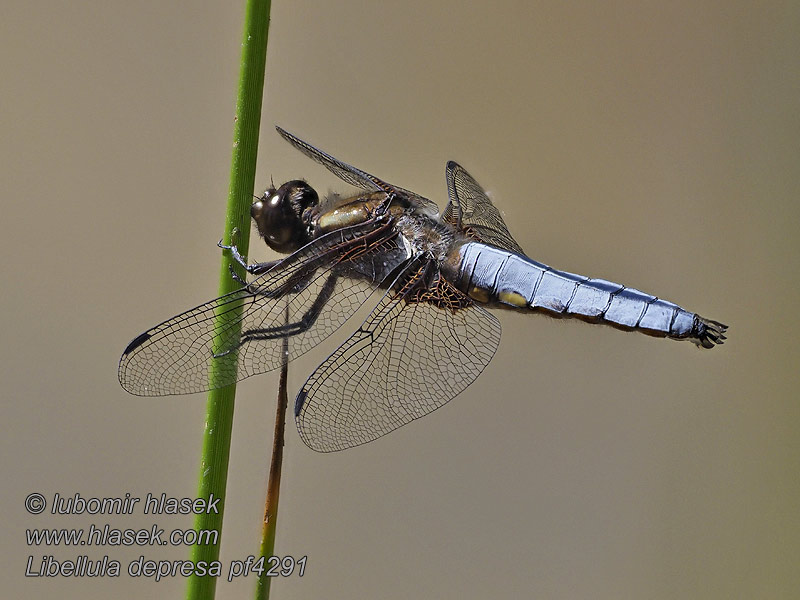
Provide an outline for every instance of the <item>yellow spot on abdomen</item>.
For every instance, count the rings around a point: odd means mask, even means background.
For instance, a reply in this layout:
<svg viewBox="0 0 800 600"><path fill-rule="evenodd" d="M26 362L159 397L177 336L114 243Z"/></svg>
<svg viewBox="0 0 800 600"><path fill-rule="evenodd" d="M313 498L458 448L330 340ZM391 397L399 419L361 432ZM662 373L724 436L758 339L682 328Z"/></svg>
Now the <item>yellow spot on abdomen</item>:
<svg viewBox="0 0 800 600"><path fill-rule="evenodd" d="M510 291L502 291L498 294L498 298L500 302L511 305L516 307L523 308L527 307L527 300L523 296L518 293Z"/></svg>
<svg viewBox="0 0 800 600"><path fill-rule="evenodd" d="M477 287L472 287L468 293L469 296L477 301L487 303L489 300L489 293L485 289Z"/></svg>

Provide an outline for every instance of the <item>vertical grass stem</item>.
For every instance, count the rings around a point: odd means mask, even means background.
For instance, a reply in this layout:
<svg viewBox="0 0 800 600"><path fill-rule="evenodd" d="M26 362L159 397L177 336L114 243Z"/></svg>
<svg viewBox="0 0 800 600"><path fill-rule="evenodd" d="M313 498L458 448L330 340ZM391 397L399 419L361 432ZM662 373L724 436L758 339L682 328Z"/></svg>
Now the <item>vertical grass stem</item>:
<svg viewBox="0 0 800 600"><path fill-rule="evenodd" d="M270 7L270 0L247 0L246 5L235 119L231 172L223 243L235 242L243 255L247 255L249 245L250 209L254 189L257 153L264 82ZM190 557L192 561L210 563L219 559L219 545L221 541L225 496L234 408L235 384L209 392L203 442L198 491L198 498L220 498L218 513L199 514L195 520L195 530L214 530L219 533L216 545L193 545ZM186 600L210 600L214 598L217 577L192 575L188 580ZM242 278L246 276L241 267L231 261L230 252L224 251L220 274L219 296L234 291L239 285L232 279L229 269L232 264ZM225 319L233 318L236 314L218 315L217 329L225 326ZM240 232L233 241L234 231Z"/></svg>

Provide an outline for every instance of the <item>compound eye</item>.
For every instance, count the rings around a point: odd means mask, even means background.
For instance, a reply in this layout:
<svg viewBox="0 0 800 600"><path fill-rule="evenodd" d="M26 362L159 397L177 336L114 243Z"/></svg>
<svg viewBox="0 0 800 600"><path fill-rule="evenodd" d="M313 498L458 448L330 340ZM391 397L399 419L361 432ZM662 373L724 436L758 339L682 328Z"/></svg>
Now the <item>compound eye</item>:
<svg viewBox="0 0 800 600"><path fill-rule="evenodd" d="M277 192L281 197L283 202L287 202L291 205L291 209L300 219L303 213L307 208L315 206L319 203L319 198L317 193L309 184L302 180L293 180L282 185Z"/></svg>
<svg viewBox="0 0 800 600"><path fill-rule="evenodd" d="M307 183L299 180L295 180L286 183L276 190L271 188L256 202L251 206L251 215L260 234L268 245L274 250L281 253L290 253L298 249L310 241L302 216L305 209L318 203L318 195Z"/></svg>

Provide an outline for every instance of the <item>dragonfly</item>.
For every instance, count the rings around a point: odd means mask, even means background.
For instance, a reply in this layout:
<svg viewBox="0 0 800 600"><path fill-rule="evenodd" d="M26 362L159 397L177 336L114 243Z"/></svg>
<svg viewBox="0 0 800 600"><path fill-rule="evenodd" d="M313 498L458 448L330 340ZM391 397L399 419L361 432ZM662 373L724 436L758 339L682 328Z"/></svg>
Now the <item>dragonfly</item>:
<svg viewBox="0 0 800 600"><path fill-rule="evenodd" d="M725 342L727 326L652 295L609 281L560 271L529 258L511 234L500 213L474 178L454 160L446 164L449 201L442 213L435 202L353 167L278 127L277 132L295 148L359 191L354 195L332 194L322 200L305 180L293 180L266 190L251 207L251 216L260 235L271 249L288 256L277 261L249 264L234 245L224 246L250 277L232 275L242 286L237 290L183 312L137 336L124 350L118 368L119 383L130 393L142 396L186 394L222 387L254 375L267 372L321 344L371 298L377 303L361 325L310 375L295 398L294 413L300 438L314 451L337 451L371 442L443 406L475 381L492 359L501 341L501 323L490 310L503 309L576 319L658 337L689 341L706 350Z"/></svg>

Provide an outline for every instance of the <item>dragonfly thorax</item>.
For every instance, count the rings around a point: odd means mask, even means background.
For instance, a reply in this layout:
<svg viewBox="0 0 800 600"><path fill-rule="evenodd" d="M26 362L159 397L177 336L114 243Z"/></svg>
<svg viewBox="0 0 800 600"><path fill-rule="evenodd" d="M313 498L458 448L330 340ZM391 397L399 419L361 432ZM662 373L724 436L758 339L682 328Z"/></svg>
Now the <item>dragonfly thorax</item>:
<svg viewBox="0 0 800 600"><path fill-rule="evenodd" d="M459 236L453 227L417 213L410 212L403 215L397 219L397 228L408 242L414 255L426 254L440 263L446 260L448 251Z"/></svg>

